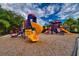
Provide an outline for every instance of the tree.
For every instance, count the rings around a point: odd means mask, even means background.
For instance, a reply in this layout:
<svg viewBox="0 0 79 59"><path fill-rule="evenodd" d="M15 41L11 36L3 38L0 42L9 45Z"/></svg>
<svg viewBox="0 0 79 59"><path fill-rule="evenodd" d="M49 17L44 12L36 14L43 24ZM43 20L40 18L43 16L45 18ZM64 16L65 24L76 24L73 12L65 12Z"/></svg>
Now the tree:
<svg viewBox="0 0 79 59"><path fill-rule="evenodd" d="M10 11L0 8L0 33L2 33L6 34L6 31L10 31L13 25L14 26L19 26L21 21L24 19L22 16L17 14L12 11Z"/></svg>
<svg viewBox="0 0 79 59"><path fill-rule="evenodd" d="M73 31L72 26L72 25L76 25L77 23L77 21L72 18L69 18L63 23L66 24L70 27L70 31Z"/></svg>
<svg viewBox="0 0 79 59"><path fill-rule="evenodd" d="M79 31L79 19L78 17L77 21L78 33Z"/></svg>

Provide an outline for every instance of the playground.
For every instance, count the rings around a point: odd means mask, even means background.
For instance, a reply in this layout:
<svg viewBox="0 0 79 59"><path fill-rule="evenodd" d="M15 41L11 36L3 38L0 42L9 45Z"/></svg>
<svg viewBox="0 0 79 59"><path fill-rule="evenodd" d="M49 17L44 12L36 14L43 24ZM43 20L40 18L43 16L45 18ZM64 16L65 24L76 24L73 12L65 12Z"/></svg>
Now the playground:
<svg viewBox="0 0 79 59"><path fill-rule="evenodd" d="M57 21L52 22L50 26L47 28L46 27L46 31L43 27L44 26L42 26L37 23L37 19L35 15L34 14L30 14L29 13L28 18L27 20L22 20L24 21L20 22L20 24L19 28L18 28L14 26L13 27L11 31L10 30L10 34L5 35L1 37L0 38L0 55L7 55L12 56L10 55L19 56L17 55L21 56L19 55L26 56L37 56L35 55L40 56L57 56L55 55L59 56L63 56L61 55L66 56L64 55L69 56L71 56L74 50L75 42L75 41L78 36L77 34L73 33L72 33L67 30L62 26L61 25L60 26L61 22L57 20ZM45 32L42 32L43 31Z"/></svg>
<svg viewBox="0 0 79 59"><path fill-rule="evenodd" d="M44 17L37 16L35 13L29 13L27 14L26 12L25 16L19 15L17 14L19 13L13 13L13 11L8 11L4 9L3 9L0 7L2 11L0 12L3 14L0 14L0 41L0 55L2 56L6 55L4 56L70 56L75 55L77 54L77 50L79 47L75 45L78 45L76 41L77 41L76 38L79 37L79 17L78 19L72 18L68 18L63 21L59 18L55 19L56 18L52 14L51 18L52 16L51 20L52 18L51 22L50 19L47 18L47 21L46 19L42 19ZM40 21L39 21L40 19L42 20ZM45 22L44 24L42 23ZM49 14L48 16L50 16Z"/></svg>
<svg viewBox="0 0 79 59"><path fill-rule="evenodd" d="M46 31L43 27L44 26L42 26L37 23L37 19L35 15L33 14L29 14L28 17L28 19L24 21L24 19L21 23L20 21L20 25L19 28L18 28L14 26L13 27L13 28L10 33L10 34L0 37L0 55L10 55L8 56L12 55L16 56L15 55L32 56L34 55L37 56L35 55L42 56L57 56L55 55L59 56L63 56L61 55L65 56L66 54L66 56L70 55L68 56L72 55L72 54L74 50L75 42L77 36L78 38L78 35L70 32L67 30L62 26L60 26L61 22L57 20L57 21L52 22L50 26L47 28L46 27ZM45 32L42 32L43 31Z"/></svg>

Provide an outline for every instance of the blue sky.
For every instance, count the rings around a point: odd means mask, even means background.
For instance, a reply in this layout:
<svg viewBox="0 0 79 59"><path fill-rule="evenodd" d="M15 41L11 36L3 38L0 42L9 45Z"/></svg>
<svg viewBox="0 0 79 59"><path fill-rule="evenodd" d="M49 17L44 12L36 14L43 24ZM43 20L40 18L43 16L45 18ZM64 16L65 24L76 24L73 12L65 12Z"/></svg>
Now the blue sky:
<svg viewBox="0 0 79 59"><path fill-rule="evenodd" d="M64 3L66 4L62 3L3 3L1 4L2 8L16 12L17 14L21 14L25 19L27 19L27 15L30 13L32 13L36 15L38 19L39 24L41 22L42 25L44 25L44 23L55 20L60 20L62 22L66 21L67 18L71 17L75 18L75 19L79 17L79 4L77 3Z"/></svg>

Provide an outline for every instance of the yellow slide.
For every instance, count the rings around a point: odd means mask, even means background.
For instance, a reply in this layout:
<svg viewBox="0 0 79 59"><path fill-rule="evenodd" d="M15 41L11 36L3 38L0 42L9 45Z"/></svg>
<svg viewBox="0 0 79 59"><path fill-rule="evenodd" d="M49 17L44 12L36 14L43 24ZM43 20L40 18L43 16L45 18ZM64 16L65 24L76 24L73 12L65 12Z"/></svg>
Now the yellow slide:
<svg viewBox="0 0 79 59"><path fill-rule="evenodd" d="M65 32L69 34L73 34L71 33L67 30L63 28L60 28L60 30Z"/></svg>
<svg viewBox="0 0 79 59"><path fill-rule="evenodd" d="M32 27L35 28L36 33L37 35L41 33L43 29L44 28L40 25L34 22L31 22Z"/></svg>
<svg viewBox="0 0 79 59"><path fill-rule="evenodd" d="M25 35L27 35L30 40L30 41L34 42L39 40L39 34L42 32L43 28L43 27L38 24L34 22L31 22L32 27L36 29L34 30L36 31L32 32L32 29L29 29L25 31Z"/></svg>

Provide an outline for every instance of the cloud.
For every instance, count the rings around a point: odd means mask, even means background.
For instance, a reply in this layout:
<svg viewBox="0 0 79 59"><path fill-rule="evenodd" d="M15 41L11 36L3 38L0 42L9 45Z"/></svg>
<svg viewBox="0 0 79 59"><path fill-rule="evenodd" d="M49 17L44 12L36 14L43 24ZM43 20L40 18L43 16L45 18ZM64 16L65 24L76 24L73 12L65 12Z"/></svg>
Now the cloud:
<svg viewBox="0 0 79 59"><path fill-rule="evenodd" d="M45 21L39 18L37 19L37 23L43 26L44 25L48 23L48 22Z"/></svg>
<svg viewBox="0 0 79 59"><path fill-rule="evenodd" d="M54 10L56 6L49 5L42 8L39 8L39 5L41 4L28 4L30 3L26 4L19 4L21 3L15 4L10 4L6 3L8 4L2 4L2 8L3 8L14 11L18 13L21 12L22 14L22 11L24 15L31 13L33 13L39 17L41 17L52 14L56 11ZM25 13L27 14L24 14Z"/></svg>
<svg viewBox="0 0 79 59"><path fill-rule="evenodd" d="M10 10L20 14L26 18L27 18L27 16L29 13L32 13L35 14L37 18L39 18L40 20L39 22L41 21L41 22L44 22L44 21L42 21L41 17L45 17L46 19L49 19L49 20L52 19L52 17L54 15L58 16L59 18L58 19L62 20L68 18L68 17L74 17L75 18L79 17L78 15L79 15L79 4L78 3L66 3L66 4L59 4L59 3L56 3L54 4L52 3L52 4L41 4L41 3L1 3L0 5L2 6L2 8L7 9L7 10ZM51 15L51 18L50 18L50 15ZM47 22L45 21L45 22Z"/></svg>
<svg viewBox="0 0 79 59"><path fill-rule="evenodd" d="M77 6L79 6L79 4L75 3L76 4L65 4L63 8L62 9L58 14L62 20L63 19L70 17L78 17L76 15L78 14L79 16L79 10Z"/></svg>

